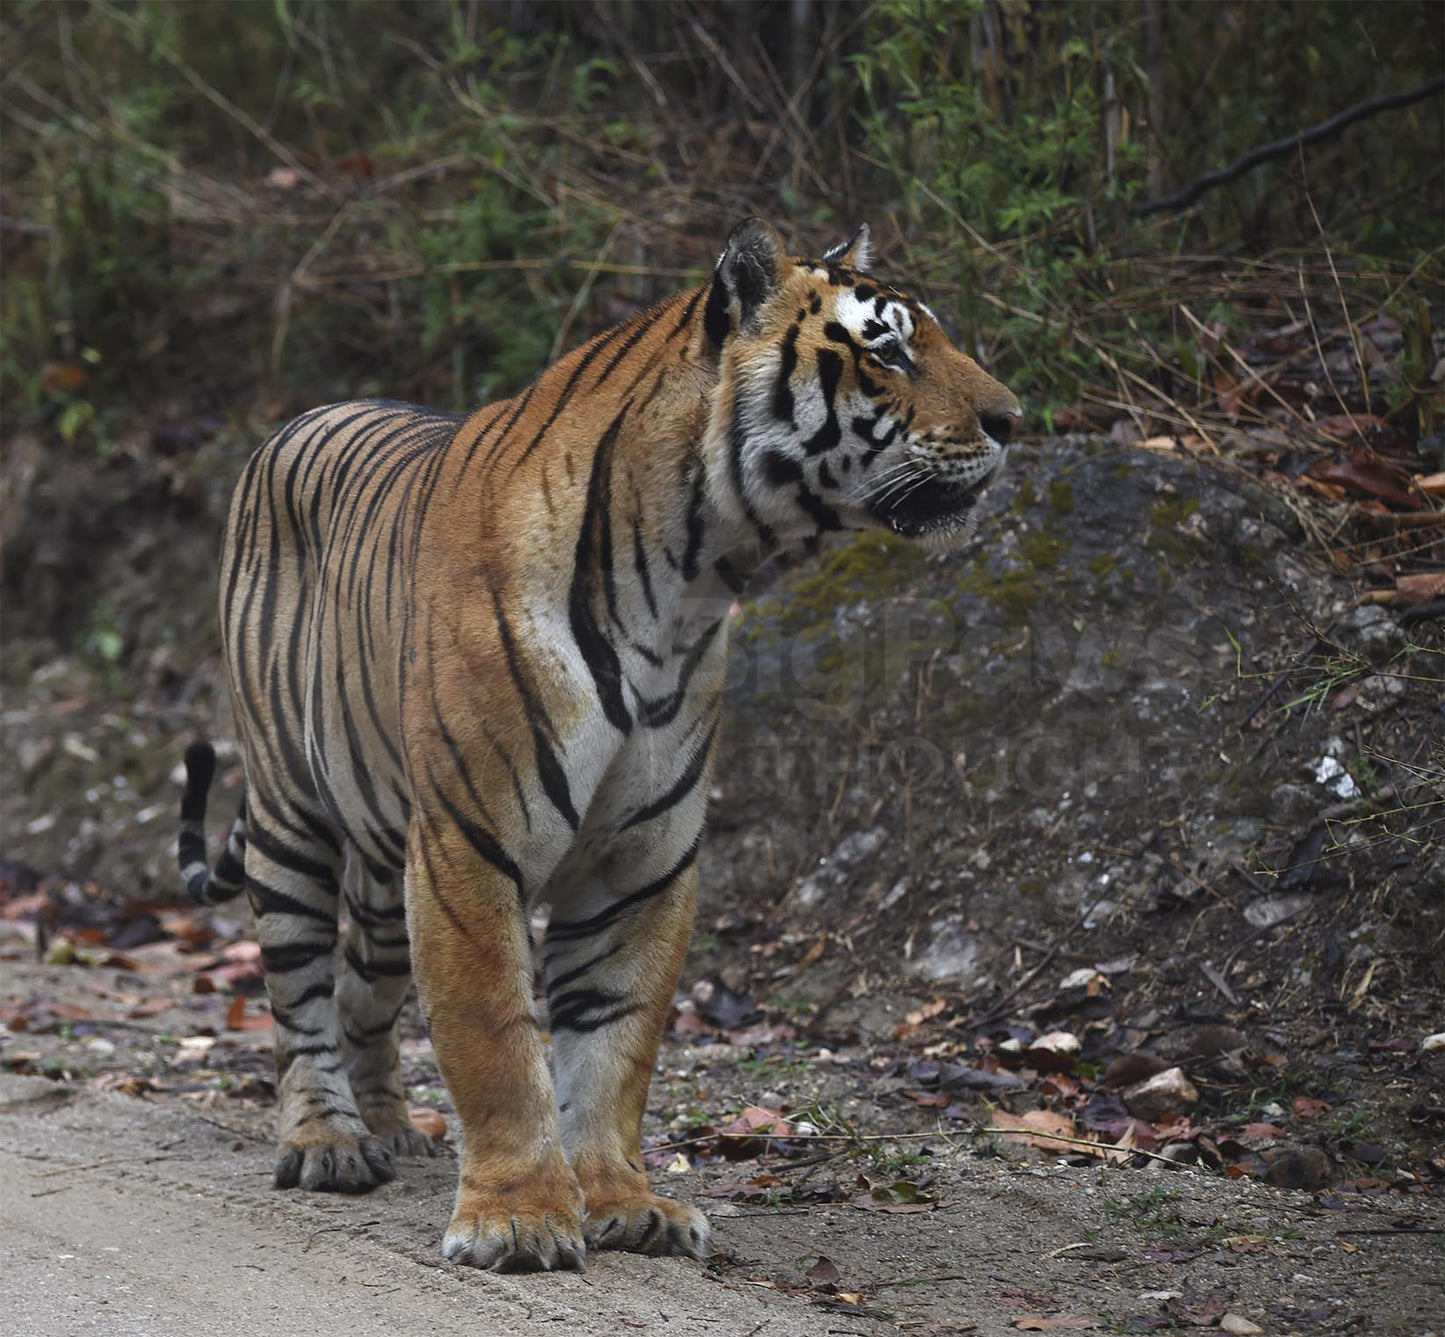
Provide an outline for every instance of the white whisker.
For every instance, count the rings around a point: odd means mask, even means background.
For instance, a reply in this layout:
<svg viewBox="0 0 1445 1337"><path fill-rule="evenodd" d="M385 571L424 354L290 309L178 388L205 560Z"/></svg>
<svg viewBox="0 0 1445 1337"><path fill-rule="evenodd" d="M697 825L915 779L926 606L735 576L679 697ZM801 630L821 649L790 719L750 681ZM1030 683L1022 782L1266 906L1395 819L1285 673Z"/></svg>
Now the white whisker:
<svg viewBox="0 0 1445 1337"><path fill-rule="evenodd" d="M887 481L886 485L871 493L871 499L874 504L881 504L898 492L910 490L928 480L929 472L918 462L910 462L910 469L901 471Z"/></svg>

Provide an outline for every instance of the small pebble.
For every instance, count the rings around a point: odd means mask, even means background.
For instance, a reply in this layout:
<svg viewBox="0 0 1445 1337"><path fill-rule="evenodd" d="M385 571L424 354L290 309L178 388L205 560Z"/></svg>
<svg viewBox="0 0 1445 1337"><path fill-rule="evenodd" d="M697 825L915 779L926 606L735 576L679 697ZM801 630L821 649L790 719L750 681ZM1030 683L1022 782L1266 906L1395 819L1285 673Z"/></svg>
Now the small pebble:
<svg viewBox="0 0 1445 1337"><path fill-rule="evenodd" d="M1180 1068L1174 1066L1126 1089L1123 1094L1123 1100L1130 1113L1139 1118L1153 1123L1168 1114L1186 1113L1199 1103L1200 1093Z"/></svg>
<svg viewBox="0 0 1445 1337"><path fill-rule="evenodd" d="M1227 1312L1222 1318L1219 1325L1221 1331L1229 1334L1233 1337L1252 1337L1263 1332L1262 1328L1242 1316Z"/></svg>

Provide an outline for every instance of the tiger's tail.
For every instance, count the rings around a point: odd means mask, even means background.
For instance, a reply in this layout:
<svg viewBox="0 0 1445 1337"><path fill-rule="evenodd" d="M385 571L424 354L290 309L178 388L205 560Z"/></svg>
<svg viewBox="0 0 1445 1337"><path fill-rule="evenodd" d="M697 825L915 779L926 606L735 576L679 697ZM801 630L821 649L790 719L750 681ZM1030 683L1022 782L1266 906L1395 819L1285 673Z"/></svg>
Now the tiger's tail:
<svg viewBox="0 0 1445 1337"><path fill-rule="evenodd" d="M247 835L245 799L232 826L226 847L221 853L213 870L208 866L204 825L209 791L214 775L216 760L214 748L207 742L198 742L187 748L184 758L186 777L181 804L178 857L182 880L189 897L198 904L211 905L230 900L241 892L244 881L244 857Z"/></svg>

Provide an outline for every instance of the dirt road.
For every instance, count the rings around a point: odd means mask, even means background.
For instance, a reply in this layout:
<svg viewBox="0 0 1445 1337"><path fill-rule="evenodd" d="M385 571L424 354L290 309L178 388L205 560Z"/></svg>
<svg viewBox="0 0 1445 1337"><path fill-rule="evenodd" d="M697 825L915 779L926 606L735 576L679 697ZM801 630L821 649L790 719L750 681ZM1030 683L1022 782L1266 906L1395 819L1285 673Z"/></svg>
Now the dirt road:
<svg viewBox="0 0 1445 1337"><path fill-rule="evenodd" d="M402 1181L364 1199L274 1194L268 1186L270 1147L183 1112L159 1110L123 1096L78 1092L40 1079L6 1078L0 1088L0 1288L6 1295L0 1332L37 1337L103 1332L113 1337L201 1337L263 1332L275 1337L418 1332L437 1334L614 1334L628 1330L732 1335L767 1332L826 1334L831 1328L801 1305L766 1291L726 1290L695 1265L612 1254L595 1256L586 1275L499 1277L442 1264L437 1234L449 1202L452 1161L407 1165Z"/></svg>
<svg viewBox="0 0 1445 1337"><path fill-rule="evenodd" d="M721 1256L716 1266L597 1253L583 1275L496 1277L442 1264L436 1242L449 1202L452 1158L405 1165L401 1179L364 1199L278 1193L268 1188L271 1153L262 1122L158 1107L141 1100L38 1078L6 1076L0 1084L0 1332L37 1337L103 1332L110 1337L266 1333L273 1337L386 1332L613 1335L632 1331L716 1337L885 1333L890 1331L1012 1333L1030 1312L1086 1319L1116 1330L1192 1326L1235 1313L1269 1332L1431 1332L1445 1311L1445 1214L1431 1201L1391 1199L1346 1204L1193 1174L1030 1166L974 1158L951 1169L945 1204L934 1212L887 1216L848 1206L783 1211L712 1204ZM775 1289L822 1255L862 1297L824 1307Z"/></svg>

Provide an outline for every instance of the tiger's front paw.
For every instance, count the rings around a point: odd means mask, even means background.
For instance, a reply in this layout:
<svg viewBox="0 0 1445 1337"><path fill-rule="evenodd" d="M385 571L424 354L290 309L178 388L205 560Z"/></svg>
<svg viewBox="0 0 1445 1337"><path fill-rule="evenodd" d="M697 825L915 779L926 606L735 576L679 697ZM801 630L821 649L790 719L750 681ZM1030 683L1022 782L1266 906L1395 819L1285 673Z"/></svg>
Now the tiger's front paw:
<svg viewBox="0 0 1445 1337"><path fill-rule="evenodd" d="M395 1178L396 1173L391 1151L376 1137L368 1136L357 1139L343 1138L311 1146L288 1146L283 1143L274 1173L274 1187L282 1189L300 1187L307 1190L364 1193Z"/></svg>
<svg viewBox="0 0 1445 1337"><path fill-rule="evenodd" d="M549 1198L516 1186L496 1194L461 1191L456 1211L443 1240L443 1257L472 1266L496 1271L581 1270L585 1265L586 1246L582 1226L583 1201L580 1189L574 1181Z"/></svg>
<svg viewBox="0 0 1445 1337"><path fill-rule="evenodd" d="M592 1248L621 1250L658 1255L680 1255L705 1260L710 1254L711 1228L705 1216L693 1207L648 1193L633 1199L601 1204L589 1203L585 1232L586 1243Z"/></svg>
<svg viewBox="0 0 1445 1337"><path fill-rule="evenodd" d="M363 1116L370 1131L394 1157L425 1158L437 1155L437 1143L412 1123L406 1106L377 1110L363 1108Z"/></svg>

